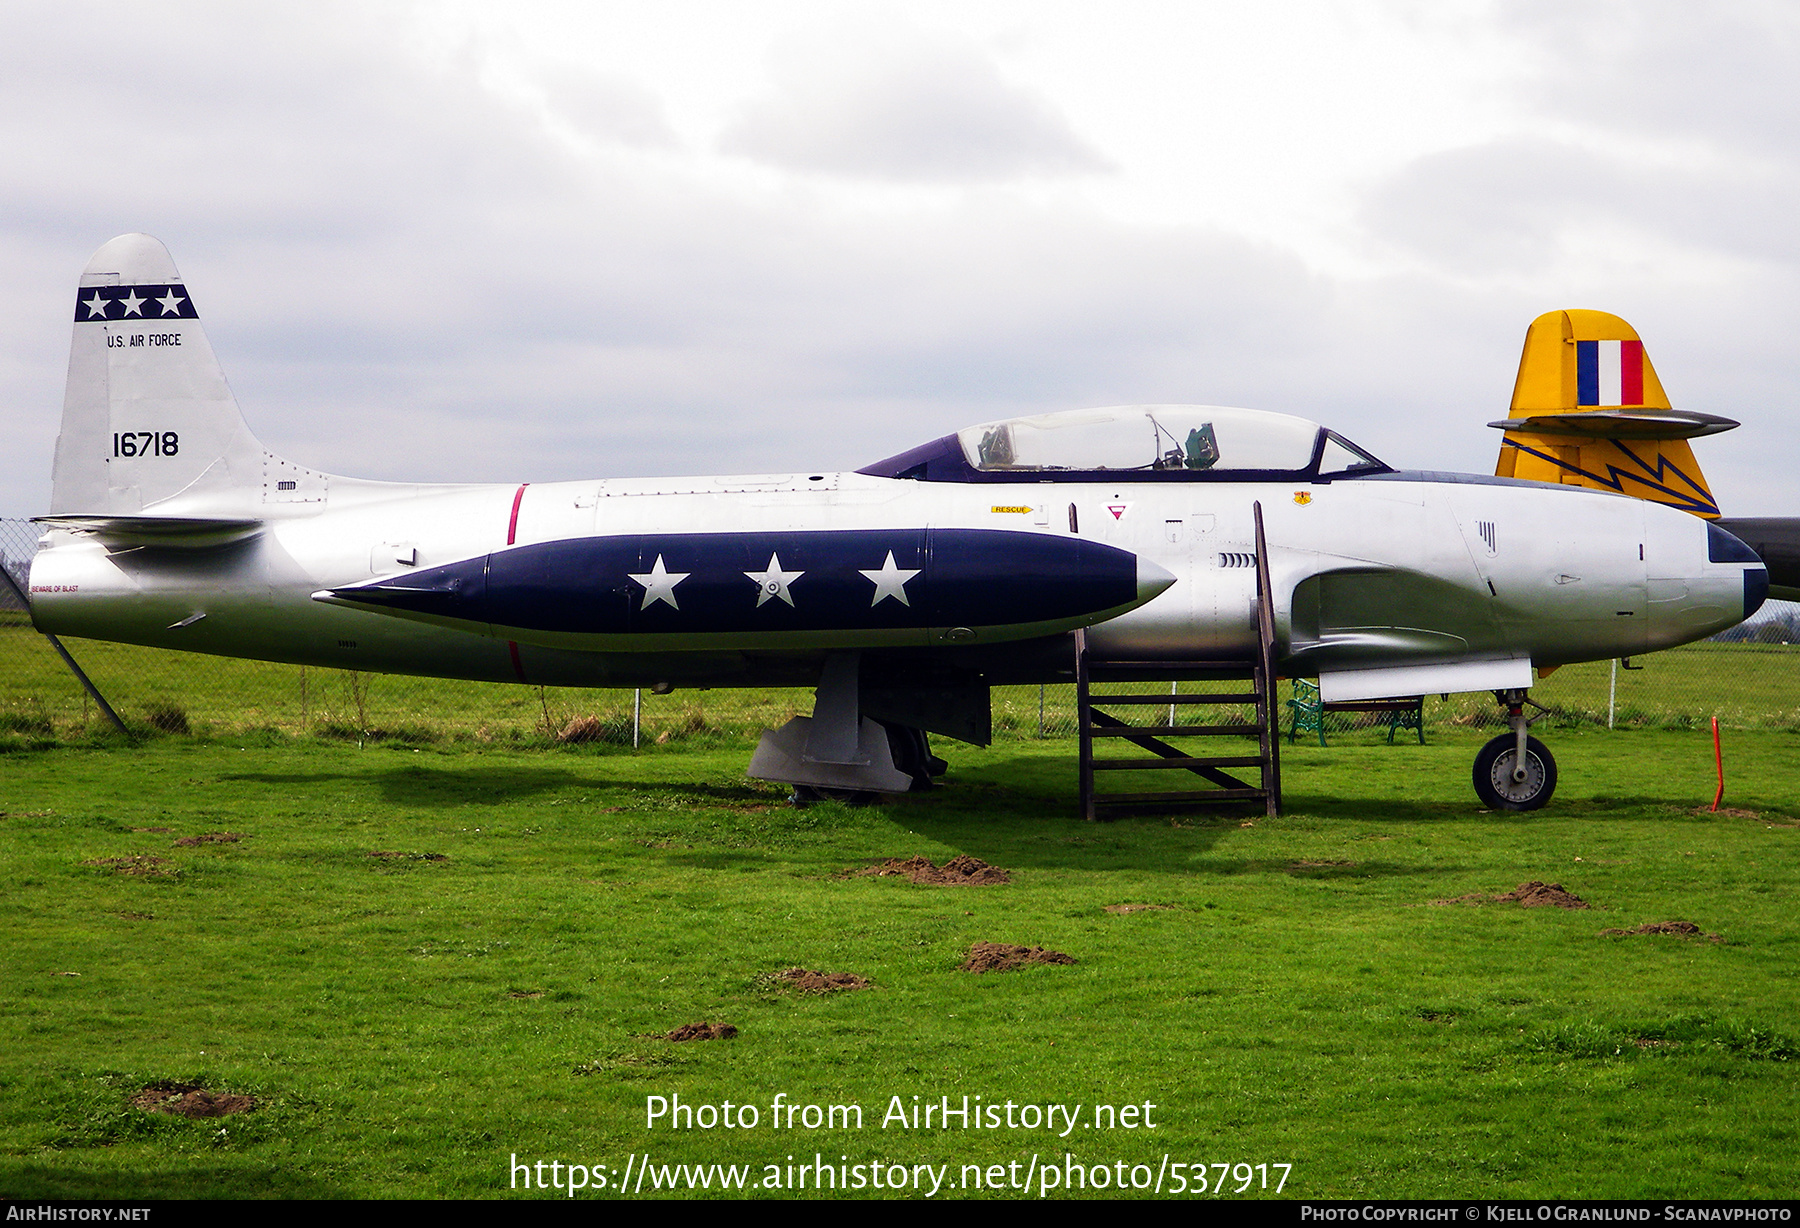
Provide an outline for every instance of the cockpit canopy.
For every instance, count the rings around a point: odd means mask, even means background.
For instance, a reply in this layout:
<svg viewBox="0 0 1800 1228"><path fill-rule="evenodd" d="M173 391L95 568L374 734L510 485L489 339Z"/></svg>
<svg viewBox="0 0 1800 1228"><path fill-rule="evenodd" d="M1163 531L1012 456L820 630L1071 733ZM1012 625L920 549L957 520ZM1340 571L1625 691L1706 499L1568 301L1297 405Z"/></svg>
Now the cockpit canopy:
<svg viewBox="0 0 1800 1228"><path fill-rule="evenodd" d="M860 470L865 474L935 481L1083 480L1128 473L1135 479L1218 480L1239 481L1343 478L1390 472L1390 468L1354 444L1308 420L1283 414L1239 408L1183 405L1153 405L1065 411L976 425Z"/></svg>

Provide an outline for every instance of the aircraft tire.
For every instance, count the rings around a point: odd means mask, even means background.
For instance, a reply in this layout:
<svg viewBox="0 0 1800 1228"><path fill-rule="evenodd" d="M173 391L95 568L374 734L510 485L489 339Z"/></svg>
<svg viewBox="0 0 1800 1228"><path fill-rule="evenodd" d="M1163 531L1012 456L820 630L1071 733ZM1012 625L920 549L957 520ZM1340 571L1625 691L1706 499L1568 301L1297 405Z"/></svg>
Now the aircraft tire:
<svg viewBox="0 0 1800 1228"><path fill-rule="evenodd" d="M890 722L879 722L885 730L896 769L912 777L912 791L923 791L933 788L933 776L943 775L943 762L931 754L927 737L923 730Z"/></svg>
<svg viewBox="0 0 1800 1228"><path fill-rule="evenodd" d="M1553 796L1557 781L1557 770L1554 757L1537 738L1528 737L1526 743L1527 780L1516 783L1512 778L1516 747L1516 734L1508 733L1490 740L1476 756L1473 769L1473 782L1476 793L1487 807L1498 810L1527 811L1543 807Z"/></svg>

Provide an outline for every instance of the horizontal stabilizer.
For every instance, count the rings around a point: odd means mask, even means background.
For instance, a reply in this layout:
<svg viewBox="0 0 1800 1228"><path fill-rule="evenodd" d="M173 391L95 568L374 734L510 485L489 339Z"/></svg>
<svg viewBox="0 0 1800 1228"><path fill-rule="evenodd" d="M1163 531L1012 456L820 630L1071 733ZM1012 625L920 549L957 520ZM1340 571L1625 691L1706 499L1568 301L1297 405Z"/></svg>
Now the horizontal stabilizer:
<svg viewBox="0 0 1800 1228"><path fill-rule="evenodd" d="M1722 433L1742 425L1736 420L1695 411L1643 409L1633 408L1583 411L1505 419L1488 423L1491 428L1540 434L1581 436L1590 438L1667 439L1687 439Z"/></svg>
<svg viewBox="0 0 1800 1228"><path fill-rule="evenodd" d="M61 515L34 518L34 522L52 528L93 535L109 546L155 546L177 548L200 548L227 544L256 536L262 530L263 521L256 519L135 516Z"/></svg>

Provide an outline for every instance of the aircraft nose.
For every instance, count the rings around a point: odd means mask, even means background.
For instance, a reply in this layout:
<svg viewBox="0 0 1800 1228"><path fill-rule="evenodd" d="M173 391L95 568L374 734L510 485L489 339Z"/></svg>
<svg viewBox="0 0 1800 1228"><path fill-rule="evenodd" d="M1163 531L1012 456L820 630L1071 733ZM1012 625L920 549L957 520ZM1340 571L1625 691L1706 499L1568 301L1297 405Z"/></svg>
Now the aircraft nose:
<svg viewBox="0 0 1800 1228"><path fill-rule="evenodd" d="M1654 649L1690 642L1737 625L1754 614L1769 596L1769 576L1763 561L1747 544L1712 522L1704 522L1704 538L1695 522L1665 519L1645 525L1651 559L1649 648Z"/></svg>
<svg viewBox="0 0 1800 1228"><path fill-rule="evenodd" d="M1743 564L1743 601L1740 621L1747 620L1762 606L1769 596L1769 572L1762 558L1742 540L1713 522L1708 522L1708 563Z"/></svg>
<svg viewBox="0 0 1800 1228"><path fill-rule="evenodd" d="M1137 559L1137 596L1140 603L1147 602L1163 592L1175 583L1176 577L1170 572L1155 562L1140 555Z"/></svg>

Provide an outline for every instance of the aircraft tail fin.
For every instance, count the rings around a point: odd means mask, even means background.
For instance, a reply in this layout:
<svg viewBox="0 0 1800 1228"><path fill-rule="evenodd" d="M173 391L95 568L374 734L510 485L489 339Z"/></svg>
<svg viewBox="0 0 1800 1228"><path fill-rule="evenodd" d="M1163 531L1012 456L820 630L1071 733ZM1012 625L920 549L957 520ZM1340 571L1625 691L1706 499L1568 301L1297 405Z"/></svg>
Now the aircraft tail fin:
<svg viewBox="0 0 1800 1228"><path fill-rule="evenodd" d="M1571 309L1543 314L1528 329L1508 419L1488 424L1505 432L1496 469L1498 475L1611 490L1676 507L1707 519L1718 519L1720 511L1687 440L1737 427L1733 419L1672 408L1638 333L1623 319L1603 312Z"/></svg>
<svg viewBox="0 0 1800 1228"><path fill-rule="evenodd" d="M259 516L275 510L268 505L323 503L328 478L280 459L263 448L247 427L202 328L191 297L166 248L151 236L129 233L102 245L83 271L76 299L69 369L53 477L52 516Z"/></svg>

